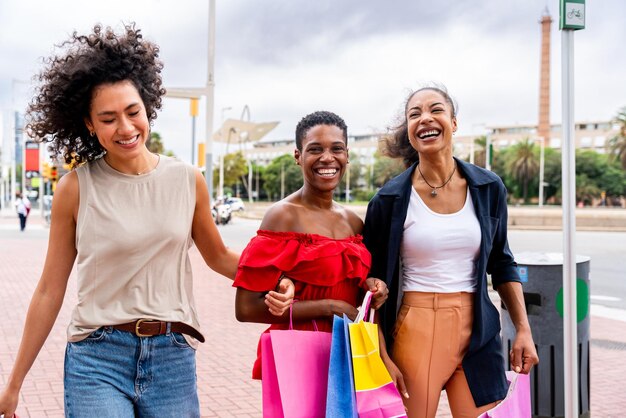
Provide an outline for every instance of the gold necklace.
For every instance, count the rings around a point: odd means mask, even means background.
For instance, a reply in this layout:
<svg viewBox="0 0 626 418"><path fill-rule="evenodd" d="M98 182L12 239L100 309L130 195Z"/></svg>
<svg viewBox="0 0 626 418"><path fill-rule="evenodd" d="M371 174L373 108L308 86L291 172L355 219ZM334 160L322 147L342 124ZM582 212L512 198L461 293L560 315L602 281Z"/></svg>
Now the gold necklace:
<svg viewBox="0 0 626 418"><path fill-rule="evenodd" d="M419 163L417 166L419 172L422 178L428 186L432 189L430 193L431 197L435 197L438 195L437 190L442 188L451 181L452 178L456 170L456 162L450 175L447 179L442 185L438 186L433 186L427 181L420 168L420 167Z"/></svg>
<svg viewBox="0 0 626 418"><path fill-rule="evenodd" d="M157 161L154 167L148 167L147 171L140 172L136 172L136 175L141 175L146 174L150 172L155 169L158 164L159 164L160 160L160 155L158 154L152 154L157 156Z"/></svg>

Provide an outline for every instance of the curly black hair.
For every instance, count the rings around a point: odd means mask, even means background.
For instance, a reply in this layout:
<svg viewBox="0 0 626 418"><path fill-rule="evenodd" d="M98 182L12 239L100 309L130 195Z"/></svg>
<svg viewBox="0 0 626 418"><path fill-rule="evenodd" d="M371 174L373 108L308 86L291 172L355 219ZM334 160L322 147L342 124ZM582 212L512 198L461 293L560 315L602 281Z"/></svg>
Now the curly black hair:
<svg viewBox="0 0 626 418"><path fill-rule="evenodd" d="M302 141L305 137L308 130L313 127L320 125L326 125L335 126L342 130L344 139L347 143L348 134L347 133L347 126L344 120L334 113L327 111L316 111L302 118L296 127L295 136L296 146L299 151L302 151Z"/></svg>
<svg viewBox="0 0 626 418"><path fill-rule="evenodd" d="M417 152L410 143L408 137L408 124L406 116L407 107L412 97L419 92L426 90L431 90L440 94L451 107L452 117L456 117L457 113L457 106L454 100L448 92L445 86L441 85L432 85L423 87L411 92L405 100L404 109L404 113L398 118L399 122L390 128L388 133L382 141L381 151L383 155L393 158L402 158L403 162L406 167L410 166L415 162L419 161L419 156Z"/></svg>
<svg viewBox="0 0 626 418"><path fill-rule="evenodd" d="M144 39L138 28L133 24L124 25L123 33L117 34L109 27L104 28L99 24L95 25L91 34L79 35L75 30L68 40L56 46L64 49L64 53L52 56L44 60L46 67L36 78L40 84L35 95L27 109L27 132L32 138L50 143L49 148L53 158L63 158L66 163L75 165L94 160L104 155L105 151L98 141L96 137L91 137L84 120L89 114L94 89L100 85L128 80L136 87L145 106L148 119L151 123L157 116L156 111L161 108L162 97L165 93L162 83L161 72L164 64L158 59L159 49L157 45Z"/></svg>

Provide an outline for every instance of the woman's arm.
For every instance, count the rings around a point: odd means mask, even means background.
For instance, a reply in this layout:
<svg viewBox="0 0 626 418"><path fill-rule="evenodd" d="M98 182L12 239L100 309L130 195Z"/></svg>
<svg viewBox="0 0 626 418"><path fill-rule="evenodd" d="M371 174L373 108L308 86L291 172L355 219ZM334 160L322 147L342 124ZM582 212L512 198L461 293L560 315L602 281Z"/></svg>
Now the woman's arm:
<svg viewBox="0 0 626 418"><path fill-rule="evenodd" d="M380 354L384 364L387 369L399 392L402 396L408 399L409 395L404 381L403 376L399 369L395 364L388 354L386 347L386 344L384 334L379 323L378 330L379 338Z"/></svg>
<svg viewBox="0 0 626 418"><path fill-rule="evenodd" d="M539 363L539 361L527 316L521 284L517 282L509 282L498 285L497 290L508 311L516 330L516 336L509 354L512 367L515 372L520 373L528 374L533 366Z"/></svg>
<svg viewBox="0 0 626 418"><path fill-rule="evenodd" d="M210 268L228 278L234 280L237 270L240 255L225 246L212 217L210 207L210 200L204 179L200 171L195 171L196 183L196 203L192 225L192 237L196 246L207 264ZM287 311L293 299L294 287L292 281L286 281L277 287L276 291L268 292L266 300L265 312L270 312L272 316L281 315Z"/></svg>
<svg viewBox="0 0 626 418"><path fill-rule="evenodd" d="M43 271L30 303L22 337L15 363L7 381L4 391L0 393L0 413L8 417L12 416L18 403L19 392L26 375L32 366L40 350L48 336L61 308L65 294L68 280L76 257L75 239L76 217L78 206L78 179L76 173L72 172L62 177L55 192L47 253Z"/></svg>
<svg viewBox="0 0 626 418"><path fill-rule="evenodd" d="M200 171L196 170L195 174L196 180L196 202L193 219L192 228L192 237L196 246L206 263L211 269L228 278L233 280L237 271L237 267L239 259L239 254L226 247L222 239L211 215L210 200L206 184Z"/></svg>
<svg viewBox="0 0 626 418"><path fill-rule="evenodd" d="M244 322L267 323L269 324L289 322L289 313L287 309L280 317L269 313L265 302L267 295L262 292L257 292L251 291L241 288L237 288L235 304L237 321ZM303 321L319 319L332 319L333 315L341 316L345 313L349 318L353 319L357 316L357 311L355 307L344 301L331 299L299 301L292 305L293 321Z"/></svg>

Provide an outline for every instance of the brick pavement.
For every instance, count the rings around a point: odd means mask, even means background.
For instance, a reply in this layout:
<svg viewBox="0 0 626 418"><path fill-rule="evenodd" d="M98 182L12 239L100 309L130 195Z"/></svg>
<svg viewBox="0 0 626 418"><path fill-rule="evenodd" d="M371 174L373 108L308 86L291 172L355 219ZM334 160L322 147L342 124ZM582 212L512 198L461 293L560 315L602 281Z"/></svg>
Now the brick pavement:
<svg viewBox="0 0 626 418"><path fill-rule="evenodd" d="M202 417L261 417L261 383L250 379L251 366L255 357L257 340L264 325L238 323L234 317L234 291L229 281L208 270L197 250L193 249L191 255L195 278L195 293L200 319L208 343L201 344L197 354L197 373ZM47 244L45 228L35 215L29 221L29 226L23 234L17 231L17 220L12 217L0 216L0 316L3 320L0 330L0 386L5 382L16 354L29 301L42 268ZM626 397L622 394L626 384L626 366L622 362L626 349L626 322L591 316L591 409L593 417L620 417L626 415ZM63 417L63 392L62 381L65 331L75 299L75 278L72 274L68 288L66 299L52 332L24 383L18 410L19 417ZM448 417L444 394L438 417Z"/></svg>

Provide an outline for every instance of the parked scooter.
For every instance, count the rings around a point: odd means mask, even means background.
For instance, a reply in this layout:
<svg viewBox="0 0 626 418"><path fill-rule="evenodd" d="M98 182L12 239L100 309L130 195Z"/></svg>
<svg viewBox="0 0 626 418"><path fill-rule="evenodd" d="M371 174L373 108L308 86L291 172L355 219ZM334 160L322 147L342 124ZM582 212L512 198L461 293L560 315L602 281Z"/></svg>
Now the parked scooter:
<svg viewBox="0 0 626 418"><path fill-rule="evenodd" d="M232 211L229 205L221 202L217 202L213 206L211 212L214 220L216 224L220 225L224 225L228 223L231 219L232 215Z"/></svg>

